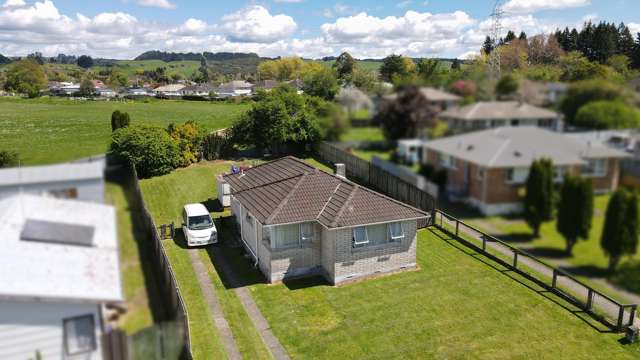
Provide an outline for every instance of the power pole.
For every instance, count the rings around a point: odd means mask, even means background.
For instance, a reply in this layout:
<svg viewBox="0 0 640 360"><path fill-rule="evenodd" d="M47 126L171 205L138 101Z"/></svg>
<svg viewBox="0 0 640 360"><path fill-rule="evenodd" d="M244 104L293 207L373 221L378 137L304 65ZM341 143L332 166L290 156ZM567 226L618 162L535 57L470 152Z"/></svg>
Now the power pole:
<svg viewBox="0 0 640 360"><path fill-rule="evenodd" d="M500 53L498 50L499 41L502 30L502 20L504 13L502 6L503 0L496 0L491 17L492 21L491 32L490 36L493 44L493 48L489 56L489 60L488 64L490 80L495 84L500 77L501 67Z"/></svg>

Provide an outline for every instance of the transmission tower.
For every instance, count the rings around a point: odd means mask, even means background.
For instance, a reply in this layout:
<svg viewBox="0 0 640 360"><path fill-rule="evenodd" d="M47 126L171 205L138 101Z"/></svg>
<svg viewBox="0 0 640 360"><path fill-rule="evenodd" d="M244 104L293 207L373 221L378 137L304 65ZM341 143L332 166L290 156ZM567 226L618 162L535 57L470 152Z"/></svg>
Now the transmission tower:
<svg viewBox="0 0 640 360"><path fill-rule="evenodd" d="M502 21L504 14L502 7L503 3L503 0L496 0L491 17L492 22L491 27L491 35L490 35L493 47L492 51L490 52L488 65L489 67L489 75L491 80L496 81L500 76L501 66L500 53L498 50L499 41L502 30Z"/></svg>

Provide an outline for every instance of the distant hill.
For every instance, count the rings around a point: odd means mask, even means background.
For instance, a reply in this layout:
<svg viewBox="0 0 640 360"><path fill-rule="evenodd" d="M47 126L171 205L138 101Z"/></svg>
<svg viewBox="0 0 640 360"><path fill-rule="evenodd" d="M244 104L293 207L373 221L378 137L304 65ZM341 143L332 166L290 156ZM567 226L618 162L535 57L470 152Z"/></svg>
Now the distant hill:
<svg viewBox="0 0 640 360"><path fill-rule="evenodd" d="M5 64L11 63L11 59L10 59L6 57L1 54L0 55L0 65Z"/></svg>
<svg viewBox="0 0 640 360"><path fill-rule="evenodd" d="M256 53L239 53L223 52L213 53L209 52L199 53L182 53L166 52L154 50L155 51L148 51L136 57L134 60L138 61L143 60L159 60L167 62L178 61L200 61L203 57L208 61L224 61L244 59L250 59L259 60L260 58Z"/></svg>

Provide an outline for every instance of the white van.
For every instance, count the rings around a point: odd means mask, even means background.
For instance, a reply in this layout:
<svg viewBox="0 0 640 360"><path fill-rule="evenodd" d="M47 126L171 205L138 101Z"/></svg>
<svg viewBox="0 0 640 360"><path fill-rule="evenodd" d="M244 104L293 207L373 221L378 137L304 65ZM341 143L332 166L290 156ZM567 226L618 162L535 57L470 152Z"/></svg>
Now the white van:
<svg viewBox="0 0 640 360"><path fill-rule="evenodd" d="M188 204L184 206L183 213L183 222L182 227L188 246L197 246L217 243L218 238L217 230L213 221L208 211L204 205L199 203L195 204Z"/></svg>

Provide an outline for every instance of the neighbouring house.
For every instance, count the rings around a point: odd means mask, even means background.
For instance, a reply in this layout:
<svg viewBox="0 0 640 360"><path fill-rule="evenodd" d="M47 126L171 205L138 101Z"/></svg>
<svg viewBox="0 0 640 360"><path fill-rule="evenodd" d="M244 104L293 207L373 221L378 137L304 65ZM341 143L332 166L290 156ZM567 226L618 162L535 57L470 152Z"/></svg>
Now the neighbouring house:
<svg viewBox="0 0 640 360"><path fill-rule="evenodd" d="M237 173L224 175L218 179L229 184L231 209L238 225L241 241L269 282L274 282L293 277L312 275L323 275L331 284L337 284L353 279L416 267L416 234L419 220L430 218L429 214L349 181L344 176L344 166L338 166L339 172L335 175L326 173L294 157L284 157Z"/></svg>
<svg viewBox="0 0 640 360"><path fill-rule="evenodd" d="M565 173L591 178L595 192L600 193L614 190L618 187L619 177L619 160L629 156L625 152L606 146L599 142L585 141L536 127L504 127L474 132L435 140L425 143L425 161L438 169L447 169L447 193L452 200L464 201L477 208L485 215L507 214L522 211L521 199L531 163L536 159L545 158L551 159L555 168L555 181L562 182Z"/></svg>
<svg viewBox="0 0 640 360"><path fill-rule="evenodd" d="M95 79L93 80L91 80L93 86L95 90L99 89L106 88L106 86L103 81Z"/></svg>
<svg viewBox="0 0 640 360"><path fill-rule="evenodd" d="M369 96L358 88L354 86L347 86L341 88L339 92L335 97L335 101L339 104L351 115L352 115L359 111L365 111L369 114L373 113L374 107L373 102Z"/></svg>
<svg viewBox="0 0 640 360"><path fill-rule="evenodd" d="M280 85L281 83L276 80L266 79L268 80L262 80L257 82L254 87L255 90L263 90L267 92L268 92L274 89Z"/></svg>
<svg viewBox="0 0 640 360"><path fill-rule="evenodd" d="M241 80L236 80L221 84L217 89L216 92L217 97L222 98L238 96L246 96L251 95L254 85L248 82Z"/></svg>
<svg viewBox="0 0 640 360"><path fill-rule="evenodd" d="M419 138L412 139L401 139L397 141L397 151L398 155L405 163L410 164L419 164L423 163L424 145L428 140Z"/></svg>
<svg viewBox="0 0 640 360"><path fill-rule="evenodd" d="M206 97L210 95L210 93L215 91L215 88L209 84L199 84L195 85L190 85L183 88L180 92L183 96L191 96Z"/></svg>
<svg viewBox="0 0 640 360"><path fill-rule="evenodd" d="M20 194L0 200L0 226L2 251L0 251L0 332L0 359L86 359L97 360L103 358L102 335L108 330L106 324L110 319L108 307L121 305L123 301L117 239L115 209L108 205L43 197L27 194Z"/></svg>
<svg viewBox="0 0 640 360"><path fill-rule="evenodd" d="M68 82L60 82L56 87L50 88L50 92L54 95L59 96L71 96L76 94L79 93L80 89L80 84Z"/></svg>
<svg viewBox="0 0 640 360"><path fill-rule="evenodd" d="M118 96L118 93L112 89L103 87L104 88L96 88L95 92L98 96L108 98L113 98Z"/></svg>
<svg viewBox="0 0 640 360"><path fill-rule="evenodd" d="M104 203L104 171L105 165L103 161L84 163L69 163L50 165L8 168L0 169L0 199L20 193L34 194L57 198L75 199L83 201Z"/></svg>
<svg viewBox="0 0 640 360"><path fill-rule="evenodd" d="M460 96L438 89L430 87L419 87L419 93L425 101L425 103L433 106L437 106L441 110L445 110L452 107L455 107L462 99ZM384 100L392 101L396 99L399 93L393 93L383 96Z"/></svg>
<svg viewBox="0 0 640 360"><path fill-rule="evenodd" d="M562 131L563 126L560 114L556 112L522 102L518 101L487 101L483 102L479 102L462 107L449 109L441 113L439 117L443 120L447 121L449 130L454 133L462 133L472 131L508 126L535 126L546 129L557 131Z"/></svg>
<svg viewBox="0 0 640 360"><path fill-rule="evenodd" d="M152 96L153 92L146 88L131 88L126 91L126 97L131 98L143 97Z"/></svg>
<svg viewBox="0 0 640 360"><path fill-rule="evenodd" d="M535 81L524 79L520 83L518 94L523 101L534 106L549 106L556 105L566 94L568 89L568 85L564 83L554 82L547 82Z"/></svg>
<svg viewBox="0 0 640 360"><path fill-rule="evenodd" d="M168 84L170 85L166 85L155 88L153 91L154 94L159 97L178 97L182 96L181 91L186 86L183 84Z"/></svg>

